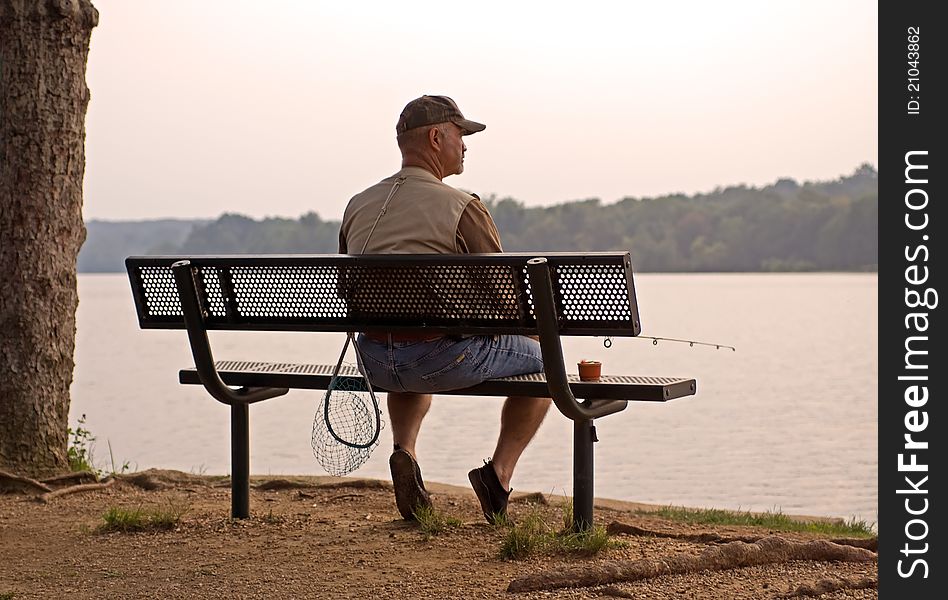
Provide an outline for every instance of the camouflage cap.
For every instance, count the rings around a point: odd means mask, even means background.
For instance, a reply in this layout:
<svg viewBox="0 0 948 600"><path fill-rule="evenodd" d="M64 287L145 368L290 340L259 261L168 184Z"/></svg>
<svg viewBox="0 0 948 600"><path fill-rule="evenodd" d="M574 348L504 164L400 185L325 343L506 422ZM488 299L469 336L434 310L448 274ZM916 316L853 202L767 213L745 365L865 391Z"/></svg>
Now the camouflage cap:
<svg viewBox="0 0 948 600"><path fill-rule="evenodd" d="M395 130L398 135L415 128L447 122L453 123L462 129L462 135L467 135L484 130L486 125L465 119L457 105L451 98L444 96L425 95L409 102L401 113Z"/></svg>

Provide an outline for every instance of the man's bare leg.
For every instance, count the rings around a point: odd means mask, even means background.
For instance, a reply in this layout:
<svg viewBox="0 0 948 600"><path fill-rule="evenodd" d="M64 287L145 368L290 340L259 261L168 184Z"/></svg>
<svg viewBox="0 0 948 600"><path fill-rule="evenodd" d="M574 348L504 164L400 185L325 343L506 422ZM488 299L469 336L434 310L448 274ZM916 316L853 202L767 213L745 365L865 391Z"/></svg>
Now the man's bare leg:
<svg viewBox="0 0 948 600"><path fill-rule="evenodd" d="M421 424L431 405L432 395L428 394L405 392L390 392L387 396L387 403L394 443L413 457L416 457L415 446Z"/></svg>
<svg viewBox="0 0 948 600"><path fill-rule="evenodd" d="M519 397L509 397L505 402L501 415L501 428L496 448L492 457L492 463L501 484L506 490L510 489L510 481L515 467L522 453L536 433L544 418L551 403L551 398Z"/></svg>

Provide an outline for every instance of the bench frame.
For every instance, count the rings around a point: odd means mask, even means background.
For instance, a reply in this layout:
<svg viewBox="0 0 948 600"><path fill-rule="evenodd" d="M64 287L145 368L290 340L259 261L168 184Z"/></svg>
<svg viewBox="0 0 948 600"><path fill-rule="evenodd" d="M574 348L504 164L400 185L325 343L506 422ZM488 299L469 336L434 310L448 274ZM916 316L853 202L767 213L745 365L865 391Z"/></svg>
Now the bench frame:
<svg viewBox="0 0 948 600"><path fill-rule="evenodd" d="M550 266L546 257L540 256L526 261L536 326L523 332L539 336L548 393L559 411L574 422L573 465L573 526L577 531L588 530L593 525L594 445L597 440L594 420L626 409L627 401L648 400L667 400L696 393L696 384L693 379L676 379L630 398L616 399L614 394L605 393L609 384L573 384L585 392L595 393L600 385L605 398L593 397L580 401L575 397L567 375L560 338L563 325L558 317ZM236 388L229 387L216 365L207 335L208 329L242 329L246 327L208 324L208 310L202 307L201 294L195 280L199 263L204 268L215 260L236 257L129 257L126 262L142 327L146 327L144 316L144 294L138 269L143 263L171 265L177 291L196 369L180 371L181 383L201 383L212 397L231 407L232 518L249 518L250 463L249 440L249 404L288 394L289 387L262 385L256 382L274 379L252 374L223 374ZM632 318L625 331L610 334L595 330L569 333L584 335L637 335L640 331L631 275L631 263L625 253ZM314 331L346 331L338 328L310 325L299 328ZM486 395L476 388L449 392L455 394ZM181 328L181 316L176 323L151 324L150 327ZM444 330L444 327L430 328L418 323L413 329ZM398 259L408 265L416 256L406 255ZM252 257L266 266L268 256ZM326 256L321 258L353 259L351 256ZM485 333L498 333L490 328L477 327ZM503 395L517 395L515 391L504 389ZM453 255L439 255L449 260L459 258ZM500 395L495 387L491 395ZM492 380L491 384L506 380Z"/></svg>

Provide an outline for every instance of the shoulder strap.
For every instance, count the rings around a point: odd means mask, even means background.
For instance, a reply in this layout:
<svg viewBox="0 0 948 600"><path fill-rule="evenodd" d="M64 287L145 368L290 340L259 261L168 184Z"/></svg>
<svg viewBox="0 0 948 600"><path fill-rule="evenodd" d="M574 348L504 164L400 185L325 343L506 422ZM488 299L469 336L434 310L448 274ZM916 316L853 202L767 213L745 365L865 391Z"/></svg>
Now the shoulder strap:
<svg viewBox="0 0 948 600"><path fill-rule="evenodd" d="M397 178L381 208L379 213L368 235L359 254L364 254L366 248L375 230L383 215L385 214L390 203L401 184L406 180L406 176L402 176Z"/></svg>

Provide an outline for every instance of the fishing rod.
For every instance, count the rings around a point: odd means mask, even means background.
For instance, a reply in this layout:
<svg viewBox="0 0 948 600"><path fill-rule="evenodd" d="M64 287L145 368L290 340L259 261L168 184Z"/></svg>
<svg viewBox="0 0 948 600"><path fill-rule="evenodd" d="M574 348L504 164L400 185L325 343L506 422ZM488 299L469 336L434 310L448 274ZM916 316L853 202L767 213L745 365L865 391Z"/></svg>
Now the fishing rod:
<svg viewBox="0 0 948 600"><path fill-rule="evenodd" d="M664 337L641 336L642 335L633 337L633 339L647 339L652 340L652 345L657 346L660 341L664 341L680 343L688 343L691 348L697 345L713 347L716 349L730 349L736 352L736 348L732 346L724 344L706 342ZM610 348L613 344L611 337L606 337L603 343L605 348Z"/></svg>

